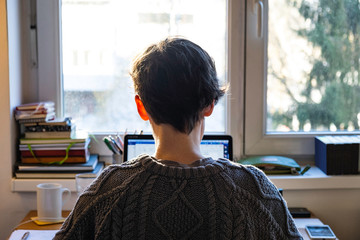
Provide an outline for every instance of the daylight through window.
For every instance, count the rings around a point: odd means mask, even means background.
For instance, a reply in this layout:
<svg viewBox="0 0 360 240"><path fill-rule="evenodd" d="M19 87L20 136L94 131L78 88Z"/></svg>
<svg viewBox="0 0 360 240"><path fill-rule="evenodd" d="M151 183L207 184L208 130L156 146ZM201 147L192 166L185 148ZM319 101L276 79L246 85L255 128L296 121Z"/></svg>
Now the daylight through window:
<svg viewBox="0 0 360 240"><path fill-rule="evenodd" d="M215 60L219 78L224 82L226 81L226 0L155 0L151 1L143 0L122 1L112 0L62 0L62 29L64 114L66 116L71 116L76 122L78 128L94 132L115 132L141 130L150 131L150 126L145 122L141 120L136 111L132 82L128 73L130 64L135 55L148 45L163 39L168 36L180 35L190 39L204 48ZM223 99L216 107L213 115L207 121L205 130L215 132L225 132L225 100Z"/></svg>

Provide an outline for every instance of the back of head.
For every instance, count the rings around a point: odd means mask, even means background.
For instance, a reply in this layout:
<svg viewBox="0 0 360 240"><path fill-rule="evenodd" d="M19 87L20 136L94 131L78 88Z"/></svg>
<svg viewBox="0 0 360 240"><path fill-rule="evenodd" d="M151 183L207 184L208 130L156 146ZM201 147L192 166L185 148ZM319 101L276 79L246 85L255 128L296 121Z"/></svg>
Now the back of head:
<svg viewBox="0 0 360 240"><path fill-rule="evenodd" d="M146 110L156 124L170 124L180 132L189 134L200 119L200 114L202 110L214 102L216 103L220 97L224 95L225 90L220 88L219 81L217 77L215 65L212 59L205 50L191 41L181 38L168 38L158 43L150 46L141 54L135 60L130 73L133 79L136 93L140 96Z"/></svg>

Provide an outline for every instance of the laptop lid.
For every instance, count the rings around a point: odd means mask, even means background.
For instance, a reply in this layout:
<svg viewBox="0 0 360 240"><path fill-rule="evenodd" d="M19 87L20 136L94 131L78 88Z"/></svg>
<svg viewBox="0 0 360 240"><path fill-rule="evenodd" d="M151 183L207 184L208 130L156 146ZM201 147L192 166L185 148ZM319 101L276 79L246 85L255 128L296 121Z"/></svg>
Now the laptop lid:
<svg viewBox="0 0 360 240"><path fill-rule="evenodd" d="M203 139L200 146L202 154L206 157L212 157L213 159L224 158L232 160L233 156L232 143L232 137L229 135L204 135ZM124 142L124 162L132 159L136 157L141 154L146 154L153 155L155 151L155 142L152 135L144 134L140 135L125 135Z"/></svg>

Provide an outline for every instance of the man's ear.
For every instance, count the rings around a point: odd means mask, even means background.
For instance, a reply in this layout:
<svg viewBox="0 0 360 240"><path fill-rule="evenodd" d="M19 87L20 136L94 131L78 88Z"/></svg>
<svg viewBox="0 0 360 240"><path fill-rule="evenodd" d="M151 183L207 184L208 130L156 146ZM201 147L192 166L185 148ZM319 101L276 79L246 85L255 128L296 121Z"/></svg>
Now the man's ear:
<svg viewBox="0 0 360 240"><path fill-rule="evenodd" d="M215 101L213 101L212 104L211 104L204 109L203 112L205 117L209 117L212 113L215 105Z"/></svg>
<svg viewBox="0 0 360 240"><path fill-rule="evenodd" d="M149 118L144 106L138 94L137 96L136 94L135 99L135 100L137 108L138 113L143 120L145 121L149 120Z"/></svg>

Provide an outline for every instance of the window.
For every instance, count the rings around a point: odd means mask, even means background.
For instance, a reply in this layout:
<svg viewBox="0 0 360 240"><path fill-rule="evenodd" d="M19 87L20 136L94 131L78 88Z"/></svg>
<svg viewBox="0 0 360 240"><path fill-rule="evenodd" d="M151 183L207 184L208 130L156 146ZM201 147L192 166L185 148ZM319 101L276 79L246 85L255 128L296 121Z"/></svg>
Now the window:
<svg viewBox="0 0 360 240"><path fill-rule="evenodd" d="M204 47L215 59L221 78L230 82L230 92L222 108L220 120L222 127L206 130L225 131L234 137L235 156L269 154L310 156L314 154L314 136L322 134L350 134L359 131L359 42L359 2L355 0L314 1L306 0L290 0L268 1L249 0L245 1L217 1L216 13L200 13L211 15L201 20L208 22L214 19L224 19L221 24L222 30L213 31L215 24L204 25L211 26L211 30L196 30L201 35L187 35L192 39ZM113 67L118 63L105 52L91 52L87 49L68 52L61 50L59 31L50 31L59 27L59 13L56 9L61 10L58 0L49 1L38 0L39 66L39 91L41 99L53 99L60 103L61 99L60 73L69 74L71 69L66 66L70 62L78 66L85 63L94 63L94 54L99 64L109 58ZM146 11L141 11L136 15L137 23L153 27L157 26L159 32L168 27L177 19L180 23L181 34L186 36L191 29L190 25L196 22L196 9L204 9L200 7L190 9L187 7L176 12L162 11L150 11L151 7L146 7ZM62 71L60 63L55 60L64 52L64 59L68 59ZM70 96L71 88L64 82L64 97ZM220 43L212 51L212 38ZM123 131L122 127L109 124L110 128ZM210 4L207 0L199 5L213 6L215 2ZM105 5L113 1L98 1ZM331 96L340 97L335 102ZM211 37L200 40L203 35ZM48 45L55 42L55 47ZM130 89L126 94L133 94ZM67 0L70 4L76 2Z"/></svg>
<svg viewBox="0 0 360 240"><path fill-rule="evenodd" d="M277 1L249 1L247 8L247 24L246 93L246 111L245 154L314 154L313 136L320 134L345 134L359 131L360 109L359 65L360 61L359 41L360 17L359 2L350 0L322 1L312 0L281 0Z"/></svg>
<svg viewBox="0 0 360 240"><path fill-rule="evenodd" d="M222 82L226 81L226 0L155 0L151 1L139 0L128 1L106 0L62 0L61 11L62 40L63 96L64 115L72 117L79 128L94 132L118 132L140 130L151 132L149 123L141 120L136 111L132 81L128 73L131 61L143 48L168 36L180 35L192 40L204 48L215 59L218 75ZM225 124L226 102L224 98L216 106L214 114L206 121L206 131L217 132L225 132Z"/></svg>
<svg viewBox="0 0 360 240"><path fill-rule="evenodd" d="M360 110L360 87L359 63L360 57L359 39L360 11L358 1L271 1L269 8L269 17L267 89L267 131L287 132L292 131L350 131L359 130Z"/></svg>

